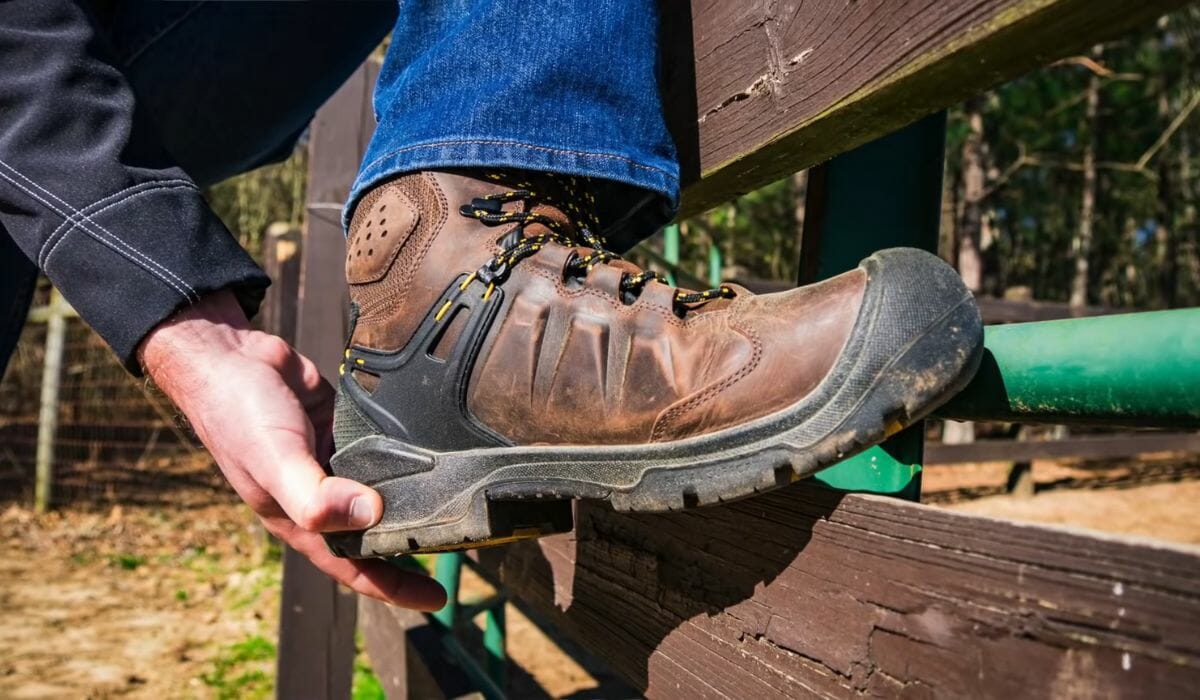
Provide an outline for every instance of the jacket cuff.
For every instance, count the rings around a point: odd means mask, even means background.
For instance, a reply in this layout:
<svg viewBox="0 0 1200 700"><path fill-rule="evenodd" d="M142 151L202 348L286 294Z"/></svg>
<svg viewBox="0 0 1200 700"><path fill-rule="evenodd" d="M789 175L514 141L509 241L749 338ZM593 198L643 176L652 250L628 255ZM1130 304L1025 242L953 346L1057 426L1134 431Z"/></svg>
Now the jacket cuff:
<svg viewBox="0 0 1200 700"><path fill-rule="evenodd" d="M116 202L110 201L90 212L87 208L66 222L46 241L40 262L44 272L89 325L111 346L128 371L139 376L143 373L135 356L139 343L154 328L181 308L223 288L233 290L248 318L256 314L270 281L205 203L195 185L178 181L145 184Z"/></svg>

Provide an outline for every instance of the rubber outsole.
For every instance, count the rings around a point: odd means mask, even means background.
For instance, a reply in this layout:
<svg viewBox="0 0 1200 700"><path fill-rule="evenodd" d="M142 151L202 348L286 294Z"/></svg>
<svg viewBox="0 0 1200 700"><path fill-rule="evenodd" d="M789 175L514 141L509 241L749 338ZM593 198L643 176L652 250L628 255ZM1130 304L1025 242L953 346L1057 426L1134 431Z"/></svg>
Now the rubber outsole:
<svg viewBox="0 0 1200 700"><path fill-rule="evenodd" d="M571 499L605 499L618 511L661 512L726 502L774 489L805 477L882 441L889 435L920 420L958 392L971 379L982 355L982 326L977 307L955 271L927 252L892 248L863 261L869 277L861 313L837 362L818 388L786 409L729 429L679 441L621 446L517 446L438 453L380 435L365 436L340 449L331 462L333 473L373 485L385 499L385 514L381 523L367 531L326 535L331 550L340 556L365 557L480 547L569 530L572 524Z"/></svg>

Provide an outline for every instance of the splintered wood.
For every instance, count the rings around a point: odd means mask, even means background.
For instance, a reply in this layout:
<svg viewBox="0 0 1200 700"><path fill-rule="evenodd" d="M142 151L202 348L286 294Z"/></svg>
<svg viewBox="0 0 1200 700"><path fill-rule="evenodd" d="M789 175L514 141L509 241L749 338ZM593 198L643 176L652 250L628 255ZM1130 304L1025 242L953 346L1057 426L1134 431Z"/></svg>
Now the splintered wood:
<svg viewBox="0 0 1200 700"><path fill-rule="evenodd" d="M702 0L691 3L674 0L662 2L668 120L676 141L685 183L683 216L693 214L851 149L1030 70L1086 50L1100 39L1111 38L1185 4L1185 0L861 0L808 0L802 2Z"/></svg>

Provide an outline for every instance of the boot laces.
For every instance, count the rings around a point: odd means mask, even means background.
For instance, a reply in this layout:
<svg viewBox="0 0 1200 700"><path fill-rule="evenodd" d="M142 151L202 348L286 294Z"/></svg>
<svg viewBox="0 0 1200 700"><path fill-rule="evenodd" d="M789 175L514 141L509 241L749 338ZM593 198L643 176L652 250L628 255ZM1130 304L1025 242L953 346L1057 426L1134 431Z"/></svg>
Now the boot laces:
<svg viewBox="0 0 1200 700"><path fill-rule="evenodd" d="M583 188L579 178L565 177L557 181L565 196L559 197L526 181L517 182L514 189L474 199L460 208L460 214L491 226L518 224L517 228L500 242L502 250L475 273L476 277L489 284L488 293L505 279L512 268L522 260L535 254L550 242L569 247L581 246L591 249L586 255L573 254L564 266L567 275L584 277L594 266L624 259L609 249L606 240L598 233L599 223L595 215L595 196ZM697 292L687 292L676 288L673 303L677 314L682 315L688 310L713 299L735 297L733 288L721 286ZM650 281L668 282L661 274L651 270L642 270L635 274L626 272L622 276L618 290L627 301L635 299ZM531 210L534 201L555 206L569 218L569 222ZM523 212L504 211L502 205L522 200L528 205ZM537 223L547 229L546 233L526 235L525 228ZM488 174L488 179L499 180L501 176Z"/></svg>

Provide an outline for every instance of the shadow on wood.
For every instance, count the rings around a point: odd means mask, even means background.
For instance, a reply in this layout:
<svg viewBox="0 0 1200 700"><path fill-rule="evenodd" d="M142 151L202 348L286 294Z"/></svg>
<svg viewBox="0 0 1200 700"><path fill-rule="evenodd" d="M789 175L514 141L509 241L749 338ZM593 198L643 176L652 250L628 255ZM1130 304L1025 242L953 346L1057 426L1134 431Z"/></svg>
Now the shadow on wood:
<svg viewBox="0 0 1200 700"><path fill-rule="evenodd" d="M753 600L756 593L775 581L810 541L814 522L829 515L842 496L831 491L820 491L826 497L798 517L782 519L761 533L747 533L744 507L765 515L758 499L720 508L661 515L619 514L598 503L576 503L576 531L570 534L478 553L481 563L500 572L502 580L529 605L614 667L629 683L640 689L661 689L684 677L707 676L711 661L700 648L684 652L684 657L672 659L647 653L661 648L668 638L689 647L679 632L688 620L719 617L740 609L745 616L766 625L765 608ZM751 679L752 674L723 690L733 696L756 695L769 689L769 680Z"/></svg>
<svg viewBox="0 0 1200 700"><path fill-rule="evenodd" d="M480 553L480 558L521 598L613 666L619 674L651 697L790 697L815 694L928 694L981 697L1159 695L1187 694L1200 679L1200 559L1193 550L965 516L892 499L835 493L803 482L770 494L722 506L666 515L623 515L589 503L578 506L577 533Z"/></svg>

